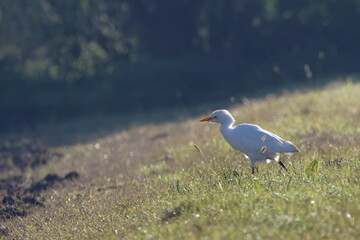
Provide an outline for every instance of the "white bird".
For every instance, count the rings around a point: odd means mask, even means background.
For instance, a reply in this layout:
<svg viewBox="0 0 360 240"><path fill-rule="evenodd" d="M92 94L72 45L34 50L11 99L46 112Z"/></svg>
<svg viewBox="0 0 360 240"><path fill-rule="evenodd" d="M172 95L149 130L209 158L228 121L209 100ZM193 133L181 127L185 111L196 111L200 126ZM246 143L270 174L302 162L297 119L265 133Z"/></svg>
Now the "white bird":
<svg viewBox="0 0 360 240"><path fill-rule="evenodd" d="M277 162L287 171L285 166L282 161L279 160L280 156L280 153L293 153L299 151L297 147L289 141L287 141L268 131L263 129L257 125L251 124L240 124L234 127L235 120L231 114L226 109L214 111L211 115L212 116L201 119L200 122L204 122L206 121L216 123L220 123L220 131L227 142L235 149L245 154L245 157L249 158L251 161L252 174L254 174L255 164L261 162L270 162L273 160Z"/></svg>

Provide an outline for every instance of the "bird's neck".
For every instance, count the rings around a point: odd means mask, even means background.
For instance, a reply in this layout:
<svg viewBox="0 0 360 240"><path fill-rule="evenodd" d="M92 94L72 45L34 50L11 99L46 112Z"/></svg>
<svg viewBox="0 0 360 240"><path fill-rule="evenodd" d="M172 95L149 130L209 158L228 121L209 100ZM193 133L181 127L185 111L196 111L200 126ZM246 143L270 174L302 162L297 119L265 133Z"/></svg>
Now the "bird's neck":
<svg viewBox="0 0 360 240"><path fill-rule="evenodd" d="M229 121L224 123L223 122L220 126L220 129L221 133L225 136L228 132L229 130L233 129L233 127L234 121Z"/></svg>

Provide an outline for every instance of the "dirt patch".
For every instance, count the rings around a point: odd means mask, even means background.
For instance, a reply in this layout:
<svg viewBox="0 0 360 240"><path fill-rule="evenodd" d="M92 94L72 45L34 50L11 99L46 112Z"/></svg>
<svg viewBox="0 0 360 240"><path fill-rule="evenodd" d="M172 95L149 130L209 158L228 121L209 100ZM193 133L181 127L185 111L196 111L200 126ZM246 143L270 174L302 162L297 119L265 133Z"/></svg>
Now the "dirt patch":
<svg viewBox="0 0 360 240"><path fill-rule="evenodd" d="M19 140L6 140L0 143L0 171L9 170L9 169L14 170L13 168L16 168L22 172L26 171L27 167L35 168L48 163L49 160L55 157L62 157L62 154L55 152L51 152L46 145L42 141L38 140L35 141L28 138L23 138Z"/></svg>
<svg viewBox="0 0 360 240"><path fill-rule="evenodd" d="M34 183L27 187L24 187L25 178L19 177L6 179L2 179L0 183L0 190L7 192L3 195L1 204L0 215L0 220L5 220L10 219L14 217L25 216L28 210L35 206L38 207L46 207L43 203L44 200L40 194L50 188L53 188L55 184L76 179L80 175L74 171L69 173L65 176L61 177L55 174L49 174L38 182Z"/></svg>
<svg viewBox="0 0 360 240"><path fill-rule="evenodd" d="M24 174L28 168L39 168L55 158L63 157L58 153L52 153L44 143L40 141L35 141L28 139L22 139L18 141L8 139L0 144L0 173L2 178L0 180L0 200L2 199L0 206L0 220L5 221L13 218L26 216L35 207L45 207L42 193L58 184L60 187L66 185L60 183L71 181L80 177L78 172L72 171L62 177L54 173L49 173L42 179L36 182L31 183L25 178ZM0 235L7 236L7 229L0 229Z"/></svg>
<svg viewBox="0 0 360 240"><path fill-rule="evenodd" d="M53 187L53 185L59 182L61 182L65 180L71 180L75 179L79 177L79 175L76 171L72 171L65 175L65 177L60 177L56 174L49 174L44 178L38 182L32 185L24 191L25 193L38 194L48 189L49 188Z"/></svg>

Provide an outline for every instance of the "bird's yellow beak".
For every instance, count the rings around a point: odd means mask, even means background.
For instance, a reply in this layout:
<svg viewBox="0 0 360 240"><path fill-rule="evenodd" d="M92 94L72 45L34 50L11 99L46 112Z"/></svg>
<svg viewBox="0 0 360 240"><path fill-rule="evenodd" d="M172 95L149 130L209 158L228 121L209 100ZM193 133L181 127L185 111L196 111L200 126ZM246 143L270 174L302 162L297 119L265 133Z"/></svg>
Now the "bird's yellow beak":
<svg viewBox="0 0 360 240"><path fill-rule="evenodd" d="M201 119L198 121L202 122L209 121L215 118L213 117L208 117Z"/></svg>

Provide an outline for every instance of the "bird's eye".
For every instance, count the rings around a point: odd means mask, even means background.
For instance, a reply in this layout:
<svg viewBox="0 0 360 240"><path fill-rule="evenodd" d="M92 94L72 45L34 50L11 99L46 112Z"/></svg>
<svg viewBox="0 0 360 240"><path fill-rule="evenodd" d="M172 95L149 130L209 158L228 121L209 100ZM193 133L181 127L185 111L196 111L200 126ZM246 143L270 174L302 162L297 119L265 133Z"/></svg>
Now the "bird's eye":
<svg viewBox="0 0 360 240"><path fill-rule="evenodd" d="M217 117L218 116L213 116L213 119L216 119Z"/></svg>

